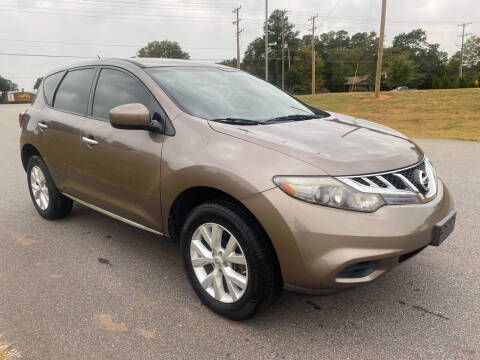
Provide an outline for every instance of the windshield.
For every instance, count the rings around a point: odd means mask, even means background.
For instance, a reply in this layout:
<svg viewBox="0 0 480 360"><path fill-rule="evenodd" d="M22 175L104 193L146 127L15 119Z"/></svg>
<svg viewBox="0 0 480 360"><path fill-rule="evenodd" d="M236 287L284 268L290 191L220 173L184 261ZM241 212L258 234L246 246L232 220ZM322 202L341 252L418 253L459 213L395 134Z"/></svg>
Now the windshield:
<svg viewBox="0 0 480 360"><path fill-rule="evenodd" d="M259 122L265 122L269 120L296 115L309 116L315 115L309 108L274 86L247 73L233 69L229 69L210 67L158 67L145 69L150 75L168 95L174 101L186 112L194 116L210 120L233 119L241 119Z"/></svg>

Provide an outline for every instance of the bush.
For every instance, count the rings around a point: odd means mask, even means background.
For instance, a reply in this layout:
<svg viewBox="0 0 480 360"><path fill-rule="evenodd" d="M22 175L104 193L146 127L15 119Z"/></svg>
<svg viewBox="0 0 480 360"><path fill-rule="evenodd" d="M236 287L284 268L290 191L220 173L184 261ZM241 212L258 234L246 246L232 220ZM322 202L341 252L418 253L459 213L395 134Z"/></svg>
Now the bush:
<svg viewBox="0 0 480 360"><path fill-rule="evenodd" d="M441 87L441 78L437 76L437 77L434 78L432 82L432 89L440 89Z"/></svg>
<svg viewBox="0 0 480 360"><path fill-rule="evenodd" d="M460 88L466 88L470 87L470 80L463 76L461 77L459 77L457 81L457 87Z"/></svg>
<svg viewBox="0 0 480 360"><path fill-rule="evenodd" d="M444 74L440 80L440 88L443 89L448 89L453 88L453 85L451 81L447 75L448 74Z"/></svg>

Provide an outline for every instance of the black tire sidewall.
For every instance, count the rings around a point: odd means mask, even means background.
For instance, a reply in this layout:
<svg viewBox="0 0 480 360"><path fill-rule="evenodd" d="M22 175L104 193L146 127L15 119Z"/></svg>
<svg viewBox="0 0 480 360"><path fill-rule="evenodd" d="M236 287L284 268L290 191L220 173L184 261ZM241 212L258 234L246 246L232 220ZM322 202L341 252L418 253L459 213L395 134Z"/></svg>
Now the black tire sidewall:
<svg viewBox="0 0 480 360"><path fill-rule="evenodd" d="M184 225L181 237L181 246L185 269L193 288L204 303L213 310L233 319L242 319L251 316L255 311L258 306L259 283L258 278L258 268L255 259L254 250L251 245L250 241L255 241L255 235L240 215L233 219L229 211L222 211L216 206L209 206L209 204L204 204L193 210ZM209 294L204 289L199 282L193 269L190 256L190 244L195 230L201 225L207 223L216 223L222 226L230 232L236 239L240 245L246 258L248 270L248 275L247 288L242 296L238 301L231 303L224 303L215 299Z"/></svg>

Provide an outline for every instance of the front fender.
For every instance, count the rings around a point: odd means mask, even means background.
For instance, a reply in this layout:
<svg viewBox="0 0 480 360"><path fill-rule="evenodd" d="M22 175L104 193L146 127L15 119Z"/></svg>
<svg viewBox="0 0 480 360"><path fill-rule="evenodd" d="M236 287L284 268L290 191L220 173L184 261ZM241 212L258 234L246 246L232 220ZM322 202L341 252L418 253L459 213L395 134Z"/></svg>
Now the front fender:
<svg viewBox="0 0 480 360"><path fill-rule="evenodd" d="M161 184L163 217L166 224L171 207L177 197L187 189L195 187L207 187L222 191L240 201L248 197L275 187L272 181L273 176L290 174L303 175L324 175L323 171L299 160L271 149L266 148L236 137L214 131L205 120L183 114L173 121L177 134L172 137L165 137L162 155Z"/></svg>

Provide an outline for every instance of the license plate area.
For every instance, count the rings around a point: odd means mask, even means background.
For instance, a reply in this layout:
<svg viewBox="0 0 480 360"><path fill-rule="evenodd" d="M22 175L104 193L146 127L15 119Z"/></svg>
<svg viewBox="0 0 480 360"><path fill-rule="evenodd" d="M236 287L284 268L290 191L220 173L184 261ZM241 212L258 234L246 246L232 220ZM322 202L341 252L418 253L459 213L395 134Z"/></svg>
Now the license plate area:
<svg viewBox="0 0 480 360"><path fill-rule="evenodd" d="M456 211L450 211L448 215L434 226L433 231L432 241L431 241L430 245L435 246L439 246L453 231L455 227L456 215Z"/></svg>

